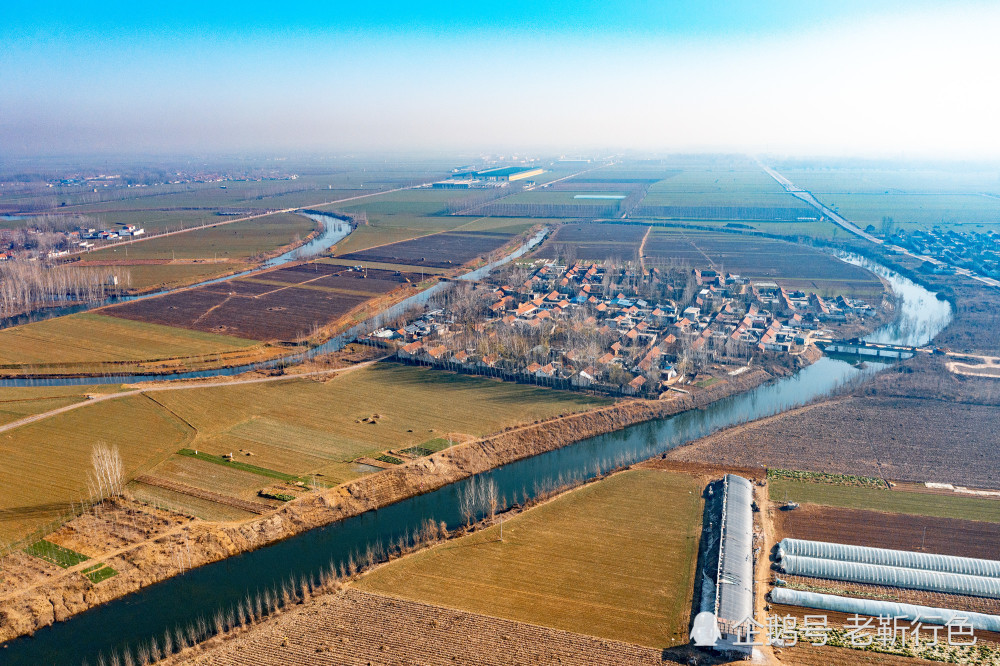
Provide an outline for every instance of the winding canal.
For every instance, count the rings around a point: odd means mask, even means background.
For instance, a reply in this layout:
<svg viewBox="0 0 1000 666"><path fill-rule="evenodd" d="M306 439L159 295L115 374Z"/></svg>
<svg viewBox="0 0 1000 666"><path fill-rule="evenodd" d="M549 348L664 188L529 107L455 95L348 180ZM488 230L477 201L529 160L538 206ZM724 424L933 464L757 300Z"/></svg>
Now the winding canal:
<svg viewBox="0 0 1000 666"><path fill-rule="evenodd" d="M459 508L460 491L473 480L466 479L440 489L296 536L269 546L192 570L98 607L9 643L0 653L0 662L13 665L96 663L99 654L136 648L153 637L162 638L165 629L187 625L201 617L208 620L219 610L227 610L249 593L278 586L291 577L311 576L334 563L344 563L378 541L387 546L428 519L443 521L454 527L462 521ZM587 479L616 466L649 458L729 426L775 414L829 394L848 382L863 379L885 366L871 363L861 366L825 357L796 374L696 410L637 425L500 467L478 476L493 478L506 498L524 499L573 479ZM924 345L951 320L950 306L910 280L860 257L844 257L846 261L867 267L885 278L902 301L895 321L868 336L871 341Z"/></svg>

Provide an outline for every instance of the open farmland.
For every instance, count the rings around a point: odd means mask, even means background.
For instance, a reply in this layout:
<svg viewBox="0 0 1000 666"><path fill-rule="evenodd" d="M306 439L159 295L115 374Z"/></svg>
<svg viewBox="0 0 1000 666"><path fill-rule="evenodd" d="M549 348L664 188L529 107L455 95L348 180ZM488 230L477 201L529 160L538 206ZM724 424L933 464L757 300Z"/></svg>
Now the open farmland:
<svg viewBox="0 0 1000 666"><path fill-rule="evenodd" d="M538 252L537 256L545 258L570 257L574 259L595 260L615 259L633 261L637 259L640 245L649 230L648 226L631 224L595 223L568 223L559 227Z"/></svg>
<svg viewBox="0 0 1000 666"><path fill-rule="evenodd" d="M727 163L692 163L680 165L680 172L649 186L648 192L632 215L644 217L731 220L771 220L794 221L801 217L812 218L819 216L816 212L787 193L753 162L736 158Z"/></svg>
<svg viewBox="0 0 1000 666"><path fill-rule="evenodd" d="M181 448L194 433L183 422L145 396L132 396L98 403L0 434L0 456L5 462L0 468L0 486L6 490L0 495L0 541L5 542L21 538L32 531L67 514L72 502L79 503L87 494L87 475L91 467L91 454L94 443L102 441L119 449L128 475L136 474Z"/></svg>
<svg viewBox="0 0 1000 666"><path fill-rule="evenodd" d="M701 483L693 477L655 470L635 470L580 488L505 522L502 543L496 526L388 564L363 577L356 585L361 589L513 620L661 648L686 642L703 505Z"/></svg>
<svg viewBox="0 0 1000 666"><path fill-rule="evenodd" d="M209 666L233 666L245 664L250 660L258 666L373 664L419 664L433 666L468 662L471 654L481 666L508 666L512 664L562 664L569 666L600 664L611 666L654 666L661 663L660 651L624 643L607 641L587 636L349 589L344 592L320 596L225 642L208 648L206 652L187 656L172 663Z"/></svg>
<svg viewBox="0 0 1000 666"><path fill-rule="evenodd" d="M90 395L119 392L123 388L119 385L106 385L57 387L34 387L0 388L0 426L23 418L87 400Z"/></svg>
<svg viewBox="0 0 1000 666"><path fill-rule="evenodd" d="M393 264L446 268L460 266L480 256L486 255L499 249L511 240L511 235L483 231L481 232L447 232L372 248L367 250L341 255L340 258L359 262L372 261Z"/></svg>
<svg viewBox="0 0 1000 666"><path fill-rule="evenodd" d="M772 479L769 484L769 490L772 501L790 501L848 508L873 510L943 518L1000 523L1000 498L978 497L946 491L924 491L922 486L904 489L890 489L875 487L861 487L792 479Z"/></svg>
<svg viewBox="0 0 1000 666"><path fill-rule="evenodd" d="M199 331L264 340L297 340L312 334L317 329L334 323L371 299L418 282L419 276L392 271L374 270L354 272L348 268L319 263L312 263L264 272L245 278L212 284L159 297L117 305L103 311L115 317Z"/></svg>
<svg viewBox="0 0 1000 666"><path fill-rule="evenodd" d="M209 258L242 259L272 252L294 242L296 238L303 239L316 229L317 223L306 217L290 213L281 213L235 223L140 241L121 247L93 251L86 256L91 260L114 259L186 259Z"/></svg>
<svg viewBox="0 0 1000 666"><path fill-rule="evenodd" d="M291 475L314 475L329 486L371 471L352 462L355 458L392 448L416 446L449 434L479 436L519 424L605 405L609 402L577 393L491 381L487 379L392 364L379 364L325 380L297 379L265 383L159 391L100 402L0 434L0 454L6 463L0 471L0 486L13 490L0 497L0 539L5 541L22 536L62 515L85 494L92 445L100 441L119 447L130 477L140 474L160 476L244 499L260 480L271 486L277 481L199 461L198 483L186 466L195 464L172 457L184 447L216 455L235 453L239 461ZM207 515L206 501L167 490L143 488L142 492L195 515ZM361 420L378 414L374 423ZM219 475L217 486L207 481Z"/></svg>
<svg viewBox="0 0 1000 666"><path fill-rule="evenodd" d="M847 264L821 251L802 245L782 241L742 235L680 230L654 227L644 247L644 255L649 264L661 262L700 267L710 265L717 270L730 272L753 278L771 280L791 290L814 291L825 295L844 294L865 298L880 298L884 288L878 278L862 268Z"/></svg>
<svg viewBox="0 0 1000 666"><path fill-rule="evenodd" d="M134 321L92 313L82 313L0 330L0 369L20 374L26 372L41 373L95 372L114 368L121 369L143 363L154 364L171 360L197 360L209 355L224 354L245 355L260 346L255 341L210 333L191 331L150 323Z"/></svg>
<svg viewBox="0 0 1000 666"><path fill-rule="evenodd" d="M726 430L670 452L667 457L676 460L701 461L748 466L757 465L834 473L857 474L914 482L936 481L976 487L1000 489L1000 482L993 470L996 448L992 435L1000 426L998 410L993 406L951 403L935 400L868 396L847 398L816 404Z"/></svg>
<svg viewBox="0 0 1000 666"><path fill-rule="evenodd" d="M1000 181L996 170L957 167L940 169L884 166L864 169L835 167L807 168L800 164L792 163L778 170L796 184L814 193L818 199L862 227L872 223L878 230L883 216L892 217L897 227L910 231L919 228L927 229L934 225L983 232L1000 229Z"/></svg>
<svg viewBox="0 0 1000 666"><path fill-rule="evenodd" d="M244 271L250 268L251 264L243 261L214 260L209 258L205 260L182 261L160 260L121 260L99 260L91 261L86 259L71 265L78 266L117 266L128 273L128 283L123 285L133 292L146 293L178 287Z"/></svg>
<svg viewBox="0 0 1000 666"><path fill-rule="evenodd" d="M251 451L253 455L236 457L251 464L293 474L319 473L327 483L336 483L360 474L352 460L391 448L407 448L450 434L484 435L510 425L609 404L605 401L575 393L492 381L482 378L396 364L381 363L323 381L305 380L157 393L156 399L197 429L198 435L193 447L212 454ZM374 423L363 420L378 414Z"/></svg>

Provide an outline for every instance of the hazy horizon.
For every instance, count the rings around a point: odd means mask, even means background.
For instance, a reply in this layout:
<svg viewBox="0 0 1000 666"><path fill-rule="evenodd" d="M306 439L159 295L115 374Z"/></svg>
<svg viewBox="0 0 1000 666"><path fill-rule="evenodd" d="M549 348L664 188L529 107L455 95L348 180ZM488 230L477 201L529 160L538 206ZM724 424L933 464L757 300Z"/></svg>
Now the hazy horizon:
<svg viewBox="0 0 1000 666"><path fill-rule="evenodd" d="M993 129L1000 112L1000 94L990 84L993 64L1000 61L1000 8L984 2L960 2L939 9L931 2L834 3L654 3L511 3L489 6L383 3L377 7L313 5L282 8L257 3L141 7L113 2L94 7L59 2L42 8L17 2L0 9L0 154L10 157L84 154L402 152L466 153L489 152L732 152L904 158L1000 158L1000 135Z"/></svg>

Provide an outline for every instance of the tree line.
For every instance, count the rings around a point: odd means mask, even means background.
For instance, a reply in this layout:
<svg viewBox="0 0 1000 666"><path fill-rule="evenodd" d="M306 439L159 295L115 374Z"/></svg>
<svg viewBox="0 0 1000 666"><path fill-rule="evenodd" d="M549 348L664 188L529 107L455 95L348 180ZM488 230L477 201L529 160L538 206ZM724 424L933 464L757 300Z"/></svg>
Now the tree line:
<svg viewBox="0 0 1000 666"><path fill-rule="evenodd" d="M43 308L73 303L92 303L119 294L131 285L131 276L128 270L120 267L81 267L68 265L51 266L39 261L9 260L0 263L0 316L7 317Z"/></svg>

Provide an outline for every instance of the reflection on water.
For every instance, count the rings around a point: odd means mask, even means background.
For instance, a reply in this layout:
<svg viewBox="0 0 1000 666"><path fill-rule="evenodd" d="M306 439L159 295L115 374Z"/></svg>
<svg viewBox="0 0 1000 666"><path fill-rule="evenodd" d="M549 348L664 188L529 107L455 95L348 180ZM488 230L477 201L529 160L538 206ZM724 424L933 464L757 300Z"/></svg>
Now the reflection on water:
<svg viewBox="0 0 1000 666"><path fill-rule="evenodd" d="M456 526L461 522L459 493L473 479L466 479L435 491L314 530L258 550L200 567L36 632L34 637L15 640L3 652L4 664L79 663L84 660L95 663L98 654L140 645L167 629L213 615L218 609L226 610L249 593L279 585L290 576L314 575L331 564L344 563L378 541L386 547L430 518ZM824 358L794 375L695 410L664 419L643 423L506 465L478 476L494 478L506 499L520 501L572 480L590 478L619 465L645 459L727 427L782 412L830 394L848 382L865 378L885 366L876 362L857 366L830 358ZM906 326L889 325L874 333L880 341L904 344L925 344L950 321L950 309L924 289L888 271L884 276L902 298L902 316L912 318Z"/></svg>

